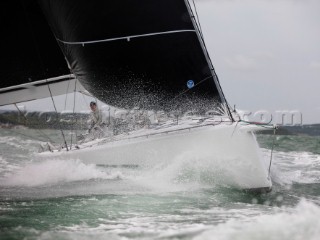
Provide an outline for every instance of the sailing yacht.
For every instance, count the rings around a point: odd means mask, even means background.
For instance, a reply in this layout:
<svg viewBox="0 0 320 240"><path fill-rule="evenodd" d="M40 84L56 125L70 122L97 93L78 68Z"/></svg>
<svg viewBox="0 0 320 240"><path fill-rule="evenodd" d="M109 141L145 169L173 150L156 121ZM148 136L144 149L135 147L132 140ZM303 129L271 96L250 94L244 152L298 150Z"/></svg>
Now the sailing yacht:
<svg viewBox="0 0 320 240"><path fill-rule="evenodd" d="M8 33L8 43L17 53L6 52L8 60L5 76L13 81L2 81L0 87L0 105L6 105L74 92L86 92L111 106L123 109L142 109L148 111L162 111L166 113L177 113L173 119L155 124L151 127L129 131L125 133L81 143L70 148L66 145L62 148L39 154L41 158L77 158L84 162L102 165L136 165L144 167L170 163L173 159L195 156L193 161L207 163L223 177L225 184L242 189L269 191L272 185L267 166L260 155L259 148L253 133L262 127L241 121L234 110L231 110L224 95L206 47L195 13L188 0L119 0L110 2L103 0L90 1L80 0L41 0L37 2L30 0L24 0L15 5L16 0L6 4L17 9L17 15L5 14L12 27ZM200 115L196 117L188 116L187 112L196 112ZM199 152L203 158L197 158Z"/></svg>

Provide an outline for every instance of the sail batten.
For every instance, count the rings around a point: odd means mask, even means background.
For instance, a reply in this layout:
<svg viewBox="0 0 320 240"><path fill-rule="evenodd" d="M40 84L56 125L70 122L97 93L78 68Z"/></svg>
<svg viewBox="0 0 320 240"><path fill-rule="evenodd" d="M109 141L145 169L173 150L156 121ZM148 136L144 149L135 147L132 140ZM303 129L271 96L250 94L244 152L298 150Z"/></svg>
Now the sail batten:
<svg viewBox="0 0 320 240"><path fill-rule="evenodd" d="M57 40L58 41L64 44L76 45L80 45L97 43L113 41L122 40L126 40L134 38L147 37L155 36L159 35L170 34L188 32L197 32L194 30L175 30L175 31L157 32L143 34L137 35L133 35L121 37L106 39L89 41L71 42L64 41L60 39L56 38Z"/></svg>

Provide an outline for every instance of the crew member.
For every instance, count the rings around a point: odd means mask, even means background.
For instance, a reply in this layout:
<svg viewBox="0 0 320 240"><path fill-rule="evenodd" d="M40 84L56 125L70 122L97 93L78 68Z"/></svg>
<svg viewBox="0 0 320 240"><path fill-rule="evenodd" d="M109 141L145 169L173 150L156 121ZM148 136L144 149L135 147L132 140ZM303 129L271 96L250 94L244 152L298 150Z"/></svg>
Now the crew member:
<svg viewBox="0 0 320 240"><path fill-rule="evenodd" d="M93 135L94 138L100 138L104 136L104 130L103 130L106 125L105 120L104 122L103 116L100 110L99 110L96 102L92 101L90 104L91 112L89 122L88 120L89 126L89 130L88 128L89 133Z"/></svg>

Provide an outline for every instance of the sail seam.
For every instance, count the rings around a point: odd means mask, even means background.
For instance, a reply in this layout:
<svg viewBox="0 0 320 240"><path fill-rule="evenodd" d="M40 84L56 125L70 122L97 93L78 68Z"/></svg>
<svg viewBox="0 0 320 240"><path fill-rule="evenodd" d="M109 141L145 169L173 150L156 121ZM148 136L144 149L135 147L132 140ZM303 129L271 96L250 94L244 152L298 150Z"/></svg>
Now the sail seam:
<svg viewBox="0 0 320 240"><path fill-rule="evenodd" d="M57 41L58 41L65 44L74 45L80 45L97 43L113 41L121 40L125 40L130 41L131 38L150 37L149 36L161 35L178 33L185 32L197 32L194 30L175 30L173 31L159 32L136 35L133 35L122 37L113 38L98 40L89 41L73 42L64 41L57 38L56 37Z"/></svg>

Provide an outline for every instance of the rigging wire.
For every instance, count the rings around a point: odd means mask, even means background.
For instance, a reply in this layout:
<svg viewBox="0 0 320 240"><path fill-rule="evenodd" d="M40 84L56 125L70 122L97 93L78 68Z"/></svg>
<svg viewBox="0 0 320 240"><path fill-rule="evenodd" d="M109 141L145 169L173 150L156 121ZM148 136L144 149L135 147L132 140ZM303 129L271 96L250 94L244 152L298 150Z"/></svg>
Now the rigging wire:
<svg viewBox="0 0 320 240"><path fill-rule="evenodd" d="M213 77L212 75L209 76L203 79L196 84L191 88L189 88L182 92L171 100L172 101L189 91L195 87L199 85L205 81Z"/></svg>
<svg viewBox="0 0 320 240"><path fill-rule="evenodd" d="M43 74L45 77L45 72L44 63L41 57L39 49L36 43L35 33L34 33L30 19L28 15L28 12L25 5L23 1L22 2L22 3L26 19L27 19L29 29L31 33L33 41L34 47L36 51L39 61ZM49 83L47 78L45 82L47 83L47 84L51 99L56 113L58 116L58 113L53 97L50 87ZM62 135L67 152L68 150L68 148L64 133L61 126L60 121L58 125L59 125L60 131Z"/></svg>
<svg viewBox="0 0 320 240"><path fill-rule="evenodd" d="M196 6L194 0L192 0L196 15L197 23L199 26L199 31L201 35L202 39L203 39L203 35L201 26L198 14Z"/></svg>
<svg viewBox="0 0 320 240"><path fill-rule="evenodd" d="M277 127L272 124L271 123L273 119L272 118L271 116L271 120L267 123L255 122L247 121L240 119L239 122L241 122L245 123L249 125L254 125L263 127L267 128L267 127L269 128L270 126Z"/></svg>
<svg viewBox="0 0 320 240"><path fill-rule="evenodd" d="M266 123L252 122L241 120L241 118L238 122L248 123L246 124L250 125L254 125L259 126L265 128L269 128L269 130L271 125L273 128L273 138L272 143L270 156L270 160L268 170L268 179L270 180L271 173L271 169L273 157L273 153L275 144L276 136L276 131L278 128L278 126L274 124L271 124L272 120L272 117L269 123Z"/></svg>
<svg viewBox="0 0 320 240"><path fill-rule="evenodd" d="M48 140L53 143L55 142L49 137L49 136L39 129L35 129L41 134L39 135L43 135L41 136L47 139L45 140ZM22 115L25 120L25 125L27 125L28 120L27 118L21 111L16 104L15 102L14 105L17 109L20 115ZM27 135L21 134L22 135L26 136ZM38 138L37 140L39 140ZM41 141L43 141L42 139ZM31 136L30 137L31 139Z"/></svg>
<svg viewBox="0 0 320 240"><path fill-rule="evenodd" d="M272 145L271 149L270 160L268 171L268 179L270 179L271 172L271 168L273 156L273 152L275 143L276 135L277 126L274 126L273 137Z"/></svg>
<svg viewBox="0 0 320 240"><path fill-rule="evenodd" d="M58 113L53 97L50 86L48 83L47 85L50 95L51 99L56 113L58 116ZM65 136L61 126L60 122L59 120L59 125L58 123L60 130L60 131L62 135L67 152L68 151L69 151Z"/></svg>
<svg viewBox="0 0 320 240"><path fill-rule="evenodd" d="M65 103L64 110L66 110L66 106L67 102L68 94L70 82L70 80L68 80L67 91L66 92Z"/></svg>
<svg viewBox="0 0 320 240"><path fill-rule="evenodd" d="M76 99L76 90L77 82L78 80L76 79L75 83L74 92L73 111L73 119L74 117L77 121L75 113ZM70 149L72 148L73 134L73 133L75 122L73 122L72 125L71 134L71 138ZM75 129L75 133L77 139L77 132Z"/></svg>
<svg viewBox="0 0 320 240"><path fill-rule="evenodd" d="M209 79L213 77L211 74L210 76L206 77L205 78L201 80L197 83L191 88L189 88L183 91L179 94L169 101L169 102L173 102L173 101L181 96L195 87L199 85ZM149 115L147 116L150 117L155 116L156 114L156 112L152 113ZM161 102L163 100L162 98Z"/></svg>
<svg viewBox="0 0 320 240"><path fill-rule="evenodd" d="M235 126L231 135L232 138L234 134L238 125L240 121L237 121L236 125Z"/></svg>

